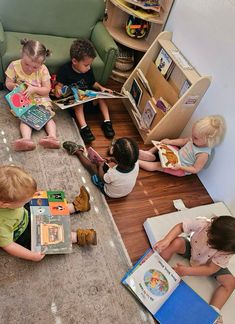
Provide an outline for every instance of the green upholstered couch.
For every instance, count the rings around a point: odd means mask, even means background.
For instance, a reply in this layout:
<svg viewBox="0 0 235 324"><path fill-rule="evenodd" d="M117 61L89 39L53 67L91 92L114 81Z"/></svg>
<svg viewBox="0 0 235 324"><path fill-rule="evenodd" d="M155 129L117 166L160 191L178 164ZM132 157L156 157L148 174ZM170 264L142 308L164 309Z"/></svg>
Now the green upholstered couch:
<svg viewBox="0 0 235 324"><path fill-rule="evenodd" d="M0 0L0 81L4 82L4 72L6 68L11 61L19 58L21 49L20 40L23 38L34 39L43 43L46 47L52 51L52 55L47 59L46 64L51 74L56 73L59 67L70 59L69 54L70 45L75 38L85 38L90 40L95 47L97 56L93 63L93 67L96 80L104 85L110 75L117 56L117 46L107 31L102 21L104 15L105 7L104 0Z"/></svg>

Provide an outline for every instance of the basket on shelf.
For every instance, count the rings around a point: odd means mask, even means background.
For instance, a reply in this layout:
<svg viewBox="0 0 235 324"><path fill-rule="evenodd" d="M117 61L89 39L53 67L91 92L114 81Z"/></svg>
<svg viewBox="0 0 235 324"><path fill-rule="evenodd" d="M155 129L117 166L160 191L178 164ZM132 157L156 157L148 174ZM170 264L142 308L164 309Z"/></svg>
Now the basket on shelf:
<svg viewBox="0 0 235 324"><path fill-rule="evenodd" d="M147 36L150 29L150 24L149 22L139 18L132 15L130 15L127 21L126 26L126 34L132 38L140 39L145 37Z"/></svg>
<svg viewBox="0 0 235 324"><path fill-rule="evenodd" d="M132 69L134 65L134 51L127 48L123 46L119 45L118 46L118 56L115 64L115 68L123 72L124 72L128 71Z"/></svg>

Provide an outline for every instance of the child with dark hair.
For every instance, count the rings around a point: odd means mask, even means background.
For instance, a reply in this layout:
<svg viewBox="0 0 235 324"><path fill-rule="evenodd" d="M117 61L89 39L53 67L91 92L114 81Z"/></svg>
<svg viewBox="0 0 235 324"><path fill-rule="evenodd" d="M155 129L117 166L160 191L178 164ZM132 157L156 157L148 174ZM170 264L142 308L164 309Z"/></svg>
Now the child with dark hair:
<svg viewBox="0 0 235 324"><path fill-rule="evenodd" d="M87 40L82 39L78 39L73 42L70 49L70 53L71 61L67 63L61 67L58 73L57 78L58 83L55 87L55 96L59 98L62 94L62 89L64 85L69 86L76 84L77 87L82 90L90 90L92 89L104 92L108 92L112 93L112 90L104 87L96 81L93 72L91 65L93 61L96 56L95 50L91 42ZM92 142L95 138L86 122L84 114L84 109L83 104L73 107L76 119L80 127L80 133L83 139L86 144ZM104 120L101 127L104 133L107 138L113 138L115 134L110 119L108 107L104 99L98 99L98 104ZM97 100L93 100L94 110L97 105Z"/></svg>
<svg viewBox="0 0 235 324"><path fill-rule="evenodd" d="M67 141L63 143L63 147L67 150L69 154L77 156L82 164L88 171L91 175L92 182L101 190L101 192L111 198L118 198L123 197L129 194L134 188L139 171L139 166L138 161L139 151L137 143L132 139L123 137L116 140L114 144L112 149L113 153L112 161L117 163L114 167L109 167L108 163L102 162L93 163L83 154L84 150L84 147L73 142Z"/></svg>
<svg viewBox="0 0 235 324"><path fill-rule="evenodd" d="M228 269L227 266L231 257L235 254L235 218L230 216L221 216L219 217L213 217L212 219L200 218L193 220L188 219L174 226L170 231L163 239L156 243L155 248L167 262L170 259L174 253L180 254L186 258L190 259L190 265L186 266L178 263L173 269L181 276L214 276L219 285L216 289L211 299L210 304L219 314L221 309L235 289L235 278ZM179 236L182 232L190 235L190 240ZM222 323L221 321L217 323Z"/></svg>

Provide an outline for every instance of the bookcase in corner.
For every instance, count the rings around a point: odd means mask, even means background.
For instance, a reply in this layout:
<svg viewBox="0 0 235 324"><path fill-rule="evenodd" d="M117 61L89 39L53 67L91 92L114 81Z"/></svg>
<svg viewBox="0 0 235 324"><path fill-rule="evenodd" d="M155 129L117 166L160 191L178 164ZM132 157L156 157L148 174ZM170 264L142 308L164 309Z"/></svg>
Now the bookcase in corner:
<svg viewBox="0 0 235 324"><path fill-rule="evenodd" d="M122 87L122 92L126 94L129 99L123 99L123 102L134 122L145 144L150 144L152 140L160 140L164 138L178 138L191 117L209 86L211 82L211 76L201 76L183 55L172 41L172 33L165 31L160 33L145 54ZM149 105L149 100L155 108L156 113L148 128L143 126L143 113L147 104ZM138 101L134 100L135 96L133 92L133 82L137 83L139 89L137 89L140 94Z"/></svg>

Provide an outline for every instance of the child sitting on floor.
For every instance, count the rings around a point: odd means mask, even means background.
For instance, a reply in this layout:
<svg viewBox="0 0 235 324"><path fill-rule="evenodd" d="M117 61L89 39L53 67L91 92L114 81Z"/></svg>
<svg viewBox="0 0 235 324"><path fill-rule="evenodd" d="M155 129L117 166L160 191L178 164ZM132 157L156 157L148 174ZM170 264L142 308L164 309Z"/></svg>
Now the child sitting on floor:
<svg viewBox="0 0 235 324"><path fill-rule="evenodd" d="M93 61L96 56L95 50L91 42L87 40L79 39L73 42L70 49L70 53L71 61L67 63L61 67L58 73L57 78L58 83L55 88L55 96L60 97L62 93L61 89L65 85L69 86L75 83L77 87L82 90L91 90L93 89L104 92L105 91L112 93L112 90L104 87L97 82L94 77L93 71L91 65ZM80 133L83 139L86 144L91 142L95 140L94 136L86 122L84 114L84 109L83 104L73 107L76 119L79 125L80 129ZM104 120L101 127L104 133L107 138L113 138L115 134L111 123L110 118L108 107L104 99L98 99L99 108L103 116ZM97 101L95 99L93 102L95 110L97 105L95 105Z"/></svg>
<svg viewBox="0 0 235 324"><path fill-rule="evenodd" d="M39 261L43 259L45 255L39 252L33 252L30 250L31 244L30 214L30 210L28 202L31 200L37 189L36 181L27 173L21 168L14 166L1 166L0 169L0 247L8 253L14 256L24 259L34 261ZM79 196L75 197L74 202L69 204L68 205L70 213L89 211L90 208L89 195L85 188L86 187L81 187ZM72 242L81 245L85 245L96 244L96 232L92 229L78 229L77 232L72 232Z"/></svg>
<svg viewBox="0 0 235 324"><path fill-rule="evenodd" d="M235 254L235 218L230 216L221 216L207 219L186 220L173 227L170 231L163 239L156 243L154 247L166 261L170 260L174 253L178 253L186 258L190 259L190 266L186 266L178 263L173 269L181 276L214 276L219 285L216 289L211 299L210 304L219 314L221 309L235 289L235 278L228 269L227 266L231 257ZM190 236L190 240L179 235L184 232ZM222 323L221 319L216 323Z"/></svg>
<svg viewBox="0 0 235 324"><path fill-rule="evenodd" d="M158 150L157 147L153 147L148 151L140 150L139 159L139 163L141 168L148 171L159 171L171 174L177 176L184 176L190 174L195 174L202 170L206 165L212 152L212 149L222 141L225 133L225 122L221 115L212 115L203 118L194 123L192 130L192 138L164 139L160 143L178 146L181 148L178 150L181 165L177 164L173 165L172 168L163 168L160 162L156 161L156 154Z"/></svg>
<svg viewBox="0 0 235 324"><path fill-rule="evenodd" d="M123 137L116 140L113 146L112 150L113 160L118 164L113 167L109 167L105 162L100 162L96 164L91 162L91 161L83 155L84 147L73 142L68 141L63 143L63 147L67 150L69 154L76 155L79 159L82 164L88 171L91 175L91 178L94 184L106 195L111 198L118 198L123 197L127 195L131 192L135 185L139 170L138 158L139 152L138 145L134 140L127 138Z"/></svg>
<svg viewBox="0 0 235 324"><path fill-rule="evenodd" d="M48 97L51 87L50 80L50 76L47 68L44 64L46 57L50 56L50 51L42 44L37 41L31 40L22 40L21 43L23 46L21 59L11 62L6 71L6 88L11 91L17 86L22 83L26 84L27 88L24 92L27 98L32 95L37 104L44 105L53 115L52 108L52 104L50 98ZM32 128L21 121L20 126L21 138L17 140L13 143L13 148L17 151L28 151L36 149L36 144L31 140ZM38 143L45 148L58 149L60 148L60 143L56 137L56 125L54 120L50 119L45 126L47 136L41 139Z"/></svg>

